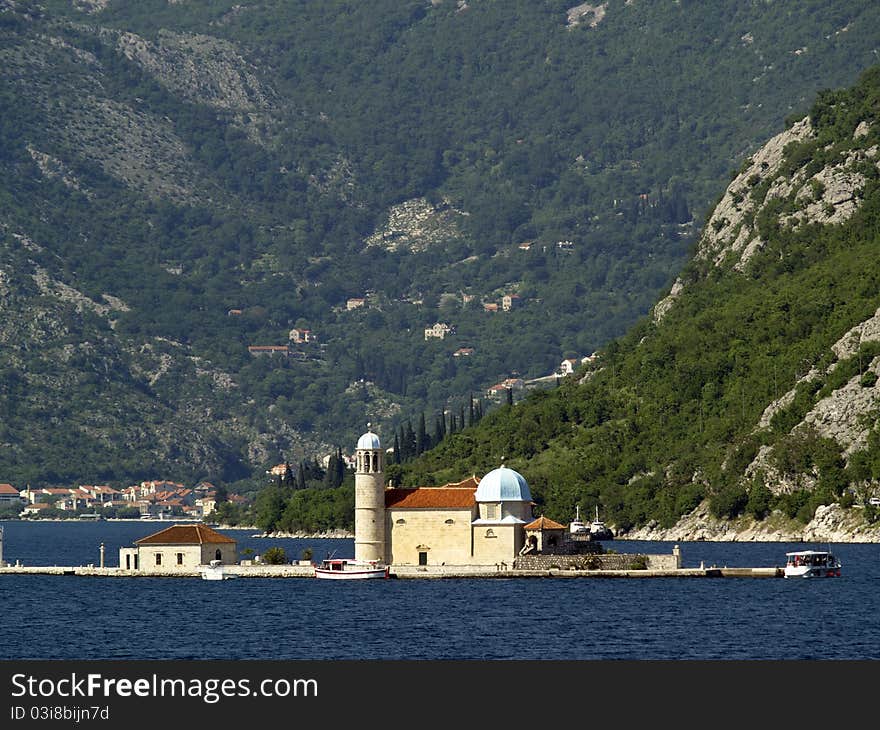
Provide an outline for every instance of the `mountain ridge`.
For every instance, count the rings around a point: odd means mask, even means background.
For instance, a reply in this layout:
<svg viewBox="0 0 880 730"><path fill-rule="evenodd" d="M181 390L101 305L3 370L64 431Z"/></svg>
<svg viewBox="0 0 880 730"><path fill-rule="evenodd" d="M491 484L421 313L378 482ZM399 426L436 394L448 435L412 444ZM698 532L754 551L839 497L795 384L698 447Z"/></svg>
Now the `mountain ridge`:
<svg viewBox="0 0 880 730"><path fill-rule="evenodd" d="M374 420L388 433L431 414L458 413L472 396L509 377L546 375L564 358L588 355L647 312L680 268L698 217L727 167L824 84L842 82L872 57L879 11L870 1L832 7L810 0L795 15L776 5L604 3L603 12L569 27L571 3L443 3L333 0L323 3L141 3L4 0L0 5L0 104L0 244L4 341L21 344L0 354L2 426L1 478L42 484L168 477L180 481L205 478L253 489L273 463L330 453ZM438 321L455 326L455 337L426 341L422 332ZM253 345L288 347L290 358L251 356ZM492 303L515 292L525 306L490 314ZM294 343L288 334L297 327L316 334L314 343ZM364 308L348 311L348 298L364 298Z"/></svg>

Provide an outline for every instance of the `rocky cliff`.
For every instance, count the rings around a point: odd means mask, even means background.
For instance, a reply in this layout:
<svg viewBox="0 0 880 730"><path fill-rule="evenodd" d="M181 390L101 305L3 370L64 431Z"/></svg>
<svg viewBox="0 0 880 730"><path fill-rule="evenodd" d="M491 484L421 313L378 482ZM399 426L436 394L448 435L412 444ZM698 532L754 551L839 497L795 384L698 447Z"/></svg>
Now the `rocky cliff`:
<svg viewBox="0 0 880 730"><path fill-rule="evenodd" d="M711 514L708 503L704 502L699 507L682 519L672 528L661 528L655 521L618 535L617 539L638 540L690 541L723 541L855 543L880 543L880 523L869 523L864 518L864 508L858 507L845 508L836 503L818 507L812 520L806 524L786 517L779 511L762 520L744 516L731 520L718 519Z"/></svg>

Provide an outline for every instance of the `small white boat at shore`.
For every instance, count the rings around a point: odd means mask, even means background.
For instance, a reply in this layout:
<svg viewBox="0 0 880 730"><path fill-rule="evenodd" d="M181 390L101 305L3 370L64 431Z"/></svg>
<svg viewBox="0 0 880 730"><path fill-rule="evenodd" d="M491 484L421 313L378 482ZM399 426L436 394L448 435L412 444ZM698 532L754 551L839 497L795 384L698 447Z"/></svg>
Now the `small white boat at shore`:
<svg viewBox="0 0 880 730"><path fill-rule="evenodd" d="M830 551L805 550L786 553L786 564L784 568L784 577L788 578L831 577L840 577L842 564L838 558Z"/></svg>
<svg viewBox="0 0 880 730"><path fill-rule="evenodd" d="M316 565L314 570L316 578L338 580L388 579L390 571L389 567L378 561L362 561L344 558L329 558L322 561L320 565Z"/></svg>
<svg viewBox="0 0 880 730"><path fill-rule="evenodd" d="M220 560L212 560L208 566L202 567L201 572L202 578L205 580L216 580L233 579L237 577L235 574L228 573L224 571L224 567Z"/></svg>

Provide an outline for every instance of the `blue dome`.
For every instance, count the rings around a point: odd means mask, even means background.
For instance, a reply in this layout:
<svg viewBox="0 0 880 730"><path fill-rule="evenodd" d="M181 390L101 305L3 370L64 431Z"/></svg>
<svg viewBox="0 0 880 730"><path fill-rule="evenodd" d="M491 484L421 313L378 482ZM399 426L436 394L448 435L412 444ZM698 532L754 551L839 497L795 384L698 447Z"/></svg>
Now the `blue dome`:
<svg viewBox="0 0 880 730"><path fill-rule="evenodd" d="M378 437L375 433L369 431L360 437L357 443L357 449L368 449L372 450L377 449L381 449L380 441Z"/></svg>
<svg viewBox="0 0 880 730"><path fill-rule="evenodd" d="M529 487L524 477L516 471L503 465L491 471L483 477L478 486L475 496L476 502L505 502L516 501L531 502L532 500Z"/></svg>

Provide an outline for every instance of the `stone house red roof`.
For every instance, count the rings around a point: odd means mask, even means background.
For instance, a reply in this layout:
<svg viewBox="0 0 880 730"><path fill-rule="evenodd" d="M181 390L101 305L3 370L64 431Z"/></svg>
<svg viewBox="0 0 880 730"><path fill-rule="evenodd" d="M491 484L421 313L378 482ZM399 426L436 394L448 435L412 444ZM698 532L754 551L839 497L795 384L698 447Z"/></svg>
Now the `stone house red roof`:
<svg viewBox="0 0 880 730"><path fill-rule="evenodd" d="M203 524L183 524L171 526L153 534L135 541L134 545L185 545L231 543L237 543L234 539L222 534Z"/></svg>

